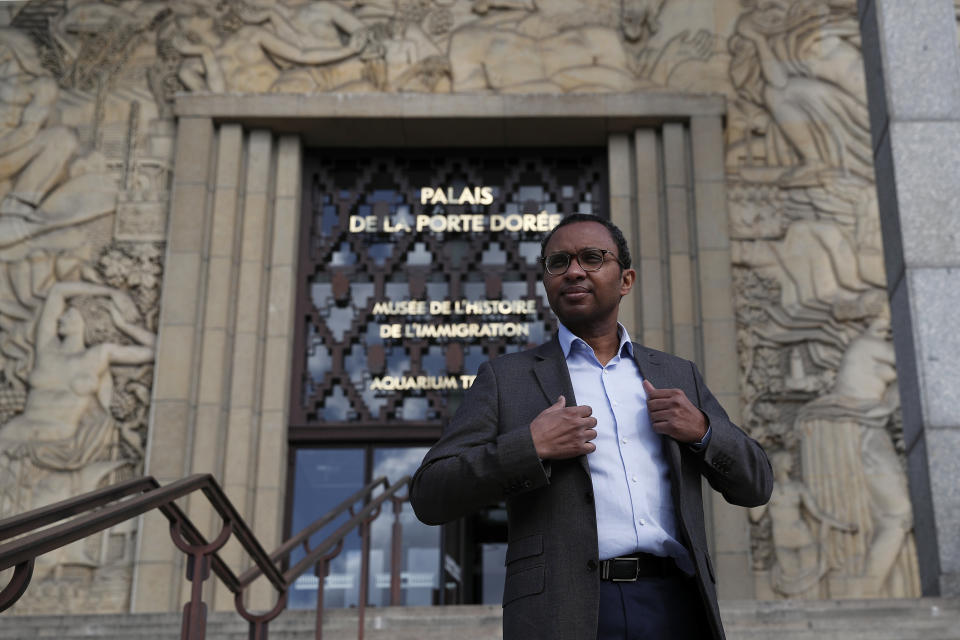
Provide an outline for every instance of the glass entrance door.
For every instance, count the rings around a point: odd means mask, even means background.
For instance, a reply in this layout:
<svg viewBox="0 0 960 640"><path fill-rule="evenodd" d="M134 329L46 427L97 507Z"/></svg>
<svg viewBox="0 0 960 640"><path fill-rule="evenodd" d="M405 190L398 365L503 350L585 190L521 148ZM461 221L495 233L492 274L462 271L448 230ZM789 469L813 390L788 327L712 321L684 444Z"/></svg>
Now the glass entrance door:
<svg viewBox="0 0 960 640"><path fill-rule="evenodd" d="M373 479L382 476L392 483L415 471L426 451L425 447L361 447L300 448L295 451L292 515L289 533L294 534L322 516ZM409 503L404 503L400 514L401 534L400 541L401 605L429 605L437 601L440 582L440 528L424 525L417 520ZM362 547L359 531L347 535L342 551L331 561L329 573L324 580L324 606L328 608L351 607L359 604L362 560ZM373 606L390 606L390 577L394 515L388 502L371 527L367 604ZM315 576L303 575L296 581L290 595L290 607L295 608L315 608L320 581ZM344 514L316 533L310 541L314 545L322 541L350 517ZM299 561L305 553L298 548L292 556L292 563Z"/></svg>
<svg viewBox="0 0 960 640"><path fill-rule="evenodd" d="M425 525L418 521L409 502L404 502L400 519L402 528L401 549L401 584L402 596L400 604L407 606L427 606L435 603L440 585L439 571L441 554L439 528ZM371 589L369 603L383 607L390 604L390 568L393 518L392 514L382 514L374 523L371 544L370 581ZM426 452L426 448L399 447L395 448L373 448L373 477L384 476L392 480L415 472Z"/></svg>

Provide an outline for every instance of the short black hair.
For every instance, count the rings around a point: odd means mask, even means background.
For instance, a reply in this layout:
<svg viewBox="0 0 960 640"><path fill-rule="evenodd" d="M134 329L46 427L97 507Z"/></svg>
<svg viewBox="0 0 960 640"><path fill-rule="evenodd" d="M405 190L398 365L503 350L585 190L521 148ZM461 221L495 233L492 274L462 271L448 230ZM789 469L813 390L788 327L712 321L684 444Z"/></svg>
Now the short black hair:
<svg viewBox="0 0 960 640"><path fill-rule="evenodd" d="M630 268L632 263L630 252L627 242L621 230L612 222L608 219L591 214L575 213L565 217L550 231L541 239L541 258L542 258L549 240L557 229L570 224L582 222L595 222L604 226L610 234L616 246L618 262L622 270Z"/></svg>

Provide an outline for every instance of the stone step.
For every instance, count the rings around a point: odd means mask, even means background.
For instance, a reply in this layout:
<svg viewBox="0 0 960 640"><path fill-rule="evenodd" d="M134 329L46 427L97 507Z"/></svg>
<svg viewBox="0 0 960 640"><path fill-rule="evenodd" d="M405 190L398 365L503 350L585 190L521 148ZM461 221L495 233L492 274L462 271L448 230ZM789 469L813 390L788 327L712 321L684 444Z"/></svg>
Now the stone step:
<svg viewBox="0 0 960 640"><path fill-rule="evenodd" d="M818 601L726 602L722 607L725 629L730 640L854 640L960 640L960 599L925 599Z"/></svg>
<svg viewBox="0 0 960 640"><path fill-rule="evenodd" d="M960 599L926 598L917 600L724 602L721 608L729 640L960 640ZM499 606L451 606L447 607L403 607L369 608L366 615L365 638L373 640L499 640L501 636L501 611ZM79 615L67 616L13 616L0 614L0 640L54 639L59 640L176 640L180 635L180 614ZM271 640L312 640L315 621L313 611L285 611L269 627ZM206 640L233 640L247 637L248 625L235 612L214 612L208 616ZM354 640L357 636L357 613L355 609L328 610L324 617L324 640Z"/></svg>
<svg viewBox="0 0 960 640"><path fill-rule="evenodd" d="M500 606L451 606L447 607L396 607L367 609L364 637L373 640L494 640L501 638ZM40 616L0 616L0 640L31 640L35 639L86 640L93 638L104 640L175 640L180 637L181 616L177 614L137 614L111 615ZM269 637L273 640L313 640L315 617L312 611L286 611L269 624ZM237 614L232 612L215 612L208 615L206 640L234 640L247 637L249 625ZM323 640L355 640L357 636L357 611L352 609L328 610L324 617Z"/></svg>

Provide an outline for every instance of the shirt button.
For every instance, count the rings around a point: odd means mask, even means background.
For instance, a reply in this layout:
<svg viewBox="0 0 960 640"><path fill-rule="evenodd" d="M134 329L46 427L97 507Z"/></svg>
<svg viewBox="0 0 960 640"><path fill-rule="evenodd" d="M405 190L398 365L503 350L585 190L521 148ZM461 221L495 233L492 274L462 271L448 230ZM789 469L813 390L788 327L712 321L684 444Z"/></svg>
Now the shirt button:
<svg viewBox="0 0 960 640"><path fill-rule="evenodd" d="M645 526L646 524L646 520L643 518L639 518L638 522L641 526Z"/></svg>
<svg viewBox="0 0 960 640"><path fill-rule="evenodd" d="M631 477L631 481L635 483L639 482L638 481L638 479L636 475L635 475Z"/></svg>
<svg viewBox="0 0 960 640"><path fill-rule="evenodd" d="M624 437L620 439L623 444L627 444L628 443L628 439L626 437Z"/></svg>

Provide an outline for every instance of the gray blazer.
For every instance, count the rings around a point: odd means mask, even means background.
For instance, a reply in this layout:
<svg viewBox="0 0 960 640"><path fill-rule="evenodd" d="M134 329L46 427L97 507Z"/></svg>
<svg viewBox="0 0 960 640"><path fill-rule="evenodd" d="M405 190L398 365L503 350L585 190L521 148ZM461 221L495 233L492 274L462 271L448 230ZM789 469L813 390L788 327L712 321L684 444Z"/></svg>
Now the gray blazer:
<svg viewBox="0 0 960 640"><path fill-rule="evenodd" d="M483 365L459 408L416 472L411 486L411 502L418 517L427 524L443 524L501 500L506 500L509 530L503 605L504 640L587 640L597 635L599 582L597 529L592 484L586 457L540 463L528 427L535 417L564 394L569 407L576 404L567 367L557 338L539 347L501 357ZM658 388L680 388L706 415L713 432L708 446L700 452L663 437L681 540L691 552L696 564L696 577L715 640L724 638L716 597L716 577L707 549L701 490L701 475L731 503L749 507L766 503L772 491L772 472L764 450L733 423L705 385L694 363L634 343L634 354L642 375Z"/></svg>

